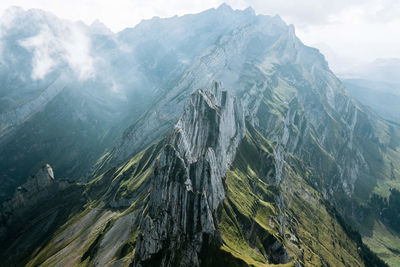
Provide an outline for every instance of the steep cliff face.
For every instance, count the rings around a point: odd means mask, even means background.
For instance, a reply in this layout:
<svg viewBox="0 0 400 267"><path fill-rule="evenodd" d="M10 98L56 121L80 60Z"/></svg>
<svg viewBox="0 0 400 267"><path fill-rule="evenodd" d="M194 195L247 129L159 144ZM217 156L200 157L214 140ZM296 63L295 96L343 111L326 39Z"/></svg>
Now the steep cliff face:
<svg viewBox="0 0 400 267"><path fill-rule="evenodd" d="M161 153L160 159L155 170L155 175L151 183L151 191L148 207L149 211L141 225L142 234L138 237L134 264L139 265L186 266L190 265L199 266L201 249L209 245L207 240L212 239L221 240L216 219L216 211L221 202L225 197L223 182L226 172L233 160L240 140L244 137L245 131L244 113L240 101L221 88L221 84L214 82L210 91L197 90L190 98L185 107L183 115L174 128L174 134L168 139L167 144Z"/></svg>

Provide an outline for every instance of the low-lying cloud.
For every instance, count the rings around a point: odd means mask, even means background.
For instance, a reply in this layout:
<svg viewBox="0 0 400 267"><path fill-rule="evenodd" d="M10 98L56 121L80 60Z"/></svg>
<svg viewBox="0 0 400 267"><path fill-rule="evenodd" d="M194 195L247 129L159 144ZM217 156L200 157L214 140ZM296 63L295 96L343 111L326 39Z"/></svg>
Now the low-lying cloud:
<svg viewBox="0 0 400 267"><path fill-rule="evenodd" d="M32 79L43 79L46 75L59 66L63 64L67 64L79 79L87 79L92 77L95 75L94 68L94 60L90 53L91 45L90 40L79 26L75 24L67 25L56 25L56 27L51 28L47 25L42 25L38 34L20 41L20 45L33 53L32 64Z"/></svg>
<svg viewBox="0 0 400 267"><path fill-rule="evenodd" d="M29 50L33 51L32 66L32 79L43 79L53 68L59 64L58 59L56 56L59 51L59 46L57 41L51 33L47 26L42 28L39 34L33 37L20 41L20 45L24 47Z"/></svg>

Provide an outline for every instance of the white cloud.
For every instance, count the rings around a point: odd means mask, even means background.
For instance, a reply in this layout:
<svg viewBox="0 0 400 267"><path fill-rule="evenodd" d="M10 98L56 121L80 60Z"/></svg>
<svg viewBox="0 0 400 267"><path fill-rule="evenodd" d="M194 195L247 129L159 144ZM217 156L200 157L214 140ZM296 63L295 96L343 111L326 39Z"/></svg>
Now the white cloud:
<svg viewBox="0 0 400 267"><path fill-rule="evenodd" d="M51 25L56 29L51 29L46 25L42 25L39 34L20 41L20 45L33 52L32 67L32 79L42 79L55 68L64 62L69 65L71 69L75 72L80 79L86 79L94 76L94 60L90 54L90 42L88 38L80 28L76 24L58 23L56 21Z"/></svg>
<svg viewBox="0 0 400 267"><path fill-rule="evenodd" d="M33 66L32 75L31 73L32 79L43 79L55 66L59 64L58 60L54 57L58 52L58 44L48 28L49 27L43 27L38 35L29 38L21 41L20 45L28 49L33 51L32 68Z"/></svg>
<svg viewBox="0 0 400 267"><path fill-rule="evenodd" d="M78 74L80 79L85 79L90 78L94 76L94 60L90 54L91 45L90 41L86 35L76 26L69 29L71 30L68 37L61 39L61 44L65 51L65 58L68 63L73 70Z"/></svg>

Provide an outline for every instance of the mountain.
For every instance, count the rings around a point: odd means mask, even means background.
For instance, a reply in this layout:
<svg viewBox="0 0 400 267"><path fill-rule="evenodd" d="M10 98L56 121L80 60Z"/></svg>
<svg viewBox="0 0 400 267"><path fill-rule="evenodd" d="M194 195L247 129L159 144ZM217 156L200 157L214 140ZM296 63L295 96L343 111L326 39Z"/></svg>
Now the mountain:
<svg viewBox="0 0 400 267"><path fill-rule="evenodd" d="M256 15L251 8L241 11L224 5L201 13L165 19L153 18L116 34L101 30L87 35L101 48L96 50L111 78L123 85L124 101L120 102L104 97L105 104L114 104L118 112L112 112L111 125L100 124L113 133L106 144L107 150L99 159L86 162L86 169L93 165L92 174L82 179L89 182L75 182L59 179L56 166L51 179L38 188L34 187L49 167L45 165L35 177L19 179L26 181L12 198L3 203L0 221L0 255L4 265L52 266L297 266L397 266L400 262L399 202L400 178L400 129L398 125L384 120L352 98L338 78L331 72L323 55L316 49L306 46L296 37L293 25L287 25L277 16ZM99 75L85 81L73 77L78 94L90 89L92 93L87 101L98 108L92 97L110 94ZM62 162L81 163L83 157L74 157L69 147L55 157ZM42 125L45 120L35 116L42 114L47 116L52 101L22 125ZM32 192L39 192L27 210L25 202L16 199L32 199ZM136 103L142 106L134 117L129 106ZM8 140L16 140L15 130L7 135ZM55 110L66 108L54 101ZM142 99L135 98L142 91L147 92ZM88 113L88 117L96 115L94 111ZM59 182L68 186L53 186ZM92 126L90 121L81 128ZM84 86L96 83L99 87Z"/></svg>

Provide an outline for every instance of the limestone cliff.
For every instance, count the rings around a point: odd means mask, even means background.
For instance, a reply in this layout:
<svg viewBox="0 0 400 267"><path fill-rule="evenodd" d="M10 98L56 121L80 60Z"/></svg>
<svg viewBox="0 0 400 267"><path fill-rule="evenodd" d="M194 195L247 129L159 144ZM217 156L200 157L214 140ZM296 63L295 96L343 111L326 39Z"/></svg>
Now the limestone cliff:
<svg viewBox="0 0 400 267"><path fill-rule="evenodd" d="M198 89L190 98L184 109L184 113L176 125L172 136L168 139L168 143L162 152L151 185L151 190L148 210L148 214L141 223L142 234L138 237L135 259L135 264L139 266L143 262L157 262L163 266L178 266L200 265L199 256L206 236L208 235L215 239L220 239L216 218L216 212L219 205L225 196L223 182L227 169L235 157L235 153L240 141L244 137L245 131L244 113L240 101L221 88L221 83L214 82L210 91Z"/></svg>

